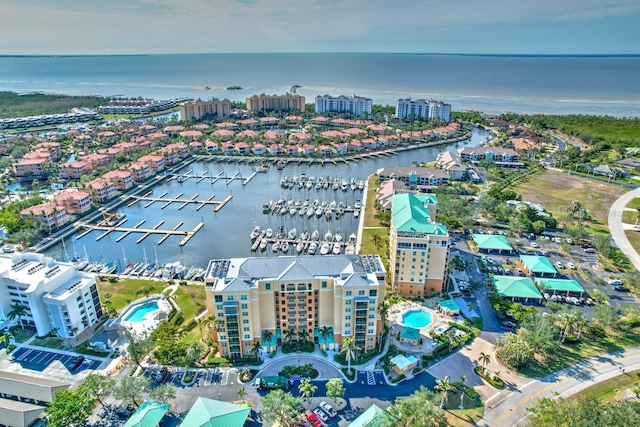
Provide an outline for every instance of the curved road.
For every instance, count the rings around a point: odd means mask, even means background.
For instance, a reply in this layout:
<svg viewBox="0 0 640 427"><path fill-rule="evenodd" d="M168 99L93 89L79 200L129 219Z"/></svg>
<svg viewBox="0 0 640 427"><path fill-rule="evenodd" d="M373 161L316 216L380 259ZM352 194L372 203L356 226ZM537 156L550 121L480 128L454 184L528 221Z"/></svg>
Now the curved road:
<svg viewBox="0 0 640 427"><path fill-rule="evenodd" d="M484 417L476 423L477 426L488 427L509 427L528 424L527 408L535 405L541 397L553 397L556 393L561 397L567 397L600 382L620 375L623 369L628 373L634 370L640 369L640 347L594 357L537 380L533 380L526 384L493 407L487 408Z"/></svg>
<svg viewBox="0 0 640 427"><path fill-rule="evenodd" d="M614 202L610 209L608 217L608 222L611 236L618 247L629 259L637 270L640 270L640 256L630 243L624 231L622 221L622 215L626 206L635 198L640 197L640 188L637 188L626 193Z"/></svg>

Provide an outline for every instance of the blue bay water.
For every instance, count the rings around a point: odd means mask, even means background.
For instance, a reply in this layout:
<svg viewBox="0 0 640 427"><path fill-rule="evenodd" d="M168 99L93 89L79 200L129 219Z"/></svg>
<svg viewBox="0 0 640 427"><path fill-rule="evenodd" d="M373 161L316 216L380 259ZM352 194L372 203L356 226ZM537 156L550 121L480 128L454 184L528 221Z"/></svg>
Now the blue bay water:
<svg viewBox="0 0 640 427"><path fill-rule="evenodd" d="M195 97L208 98L214 96L243 102L247 96L259 93L283 93L295 85L301 85L299 92L310 102L319 94L356 94L372 98L375 103L392 105L399 97L434 98L451 103L454 110L477 110L489 113L514 112L570 114L575 113L620 116L638 116L640 111L639 56L603 57L487 56L413 54L198 54L119 56L0 57L0 89L23 92L46 91L76 95L82 94L139 96L157 98ZM229 92L226 87L240 85L242 90Z"/></svg>

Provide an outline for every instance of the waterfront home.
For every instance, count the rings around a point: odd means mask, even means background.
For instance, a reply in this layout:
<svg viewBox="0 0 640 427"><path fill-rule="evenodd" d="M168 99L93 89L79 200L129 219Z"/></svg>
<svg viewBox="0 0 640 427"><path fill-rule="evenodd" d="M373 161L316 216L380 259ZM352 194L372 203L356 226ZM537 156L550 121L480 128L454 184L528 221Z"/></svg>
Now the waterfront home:
<svg viewBox="0 0 640 427"><path fill-rule="evenodd" d="M443 185L448 183L449 177L447 173L442 170L415 166L405 167L398 166L394 167L383 168L378 171L379 181L384 182L396 178L406 183L410 190L417 190L425 191L432 187Z"/></svg>
<svg viewBox="0 0 640 427"><path fill-rule="evenodd" d="M113 185L115 189L120 190L126 190L130 188L134 185L134 177L132 172L128 170L124 169L119 169L108 172L102 176L102 178Z"/></svg>
<svg viewBox="0 0 640 427"><path fill-rule="evenodd" d="M257 143L253 145L252 150L253 154L258 155L263 155L265 151L265 145L261 143Z"/></svg>
<svg viewBox="0 0 640 427"><path fill-rule="evenodd" d="M278 156L282 155L282 149L280 145L276 143L274 143L269 146L269 154L273 155L274 156Z"/></svg>
<svg viewBox="0 0 640 427"><path fill-rule="evenodd" d="M377 141L373 138L366 138L362 140L363 148L366 149L374 149L378 148L378 146Z"/></svg>
<svg viewBox="0 0 640 427"><path fill-rule="evenodd" d="M260 132L253 130L249 129L247 129L240 132L239 132L235 135L236 139L240 140L242 139L251 140L258 139L260 135Z"/></svg>
<svg viewBox="0 0 640 427"><path fill-rule="evenodd" d="M342 143L334 144L334 148L337 154L340 155L344 155L348 154L349 148L348 150L349 144L345 142Z"/></svg>
<svg viewBox="0 0 640 427"><path fill-rule="evenodd" d="M138 161L129 167L133 174L134 181L139 182L144 181L151 177L153 174L150 167L146 163Z"/></svg>
<svg viewBox="0 0 640 427"><path fill-rule="evenodd" d="M315 153L315 148L313 145L309 144L303 144L302 147L299 147L299 153L305 156L313 156Z"/></svg>
<svg viewBox="0 0 640 427"><path fill-rule="evenodd" d="M399 193L409 192L407 185L403 182L394 178L381 183L380 183L376 191L376 200L380 207L382 211L387 211L391 209L391 203L393 195Z"/></svg>
<svg viewBox="0 0 640 427"><path fill-rule="evenodd" d="M80 159L88 163L90 169L95 169L102 166L107 166L110 162L109 156L106 154L93 153L95 154L88 154L81 157Z"/></svg>
<svg viewBox="0 0 640 427"><path fill-rule="evenodd" d="M200 139L203 135L201 131L197 130L188 130L180 132L180 136L187 139L196 140Z"/></svg>
<svg viewBox="0 0 640 427"><path fill-rule="evenodd" d="M108 161L111 162L115 161L118 155L122 154L123 152L122 148L120 147L113 146L113 147L98 150L98 153L101 154L105 155L108 157Z"/></svg>
<svg viewBox="0 0 640 427"><path fill-rule="evenodd" d="M222 141L226 141L230 140L234 137L235 133L231 130L227 129L218 129L211 134L211 136L218 139Z"/></svg>
<svg viewBox="0 0 640 427"><path fill-rule="evenodd" d="M222 123L218 123L214 126L219 129L236 130L238 126L236 123L230 122L220 122Z"/></svg>
<svg viewBox="0 0 640 427"><path fill-rule="evenodd" d="M164 134L167 135L178 134L184 130L184 126L178 125L171 125L173 126L168 126L163 129Z"/></svg>
<svg viewBox="0 0 640 427"><path fill-rule="evenodd" d="M301 112L305 112L305 97L294 93L287 93L284 95L267 95L263 93L259 95L255 95L246 98L246 109L253 112L266 111L296 110Z"/></svg>
<svg viewBox="0 0 640 427"><path fill-rule="evenodd" d="M286 147L286 153L290 156L295 156L299 154L299 149L297 144L291 144Z"/></svg>
<svg viewBox="0 0 640 427"><path fill-rule="evenodd" d="M515 150L509 148L497 147L465 147L458 150L461 160L475 164L485 159L490 159L496 161L496 166L509 168L516 167L523 167L523 163L518 163L519 155Z"/></svg>
<svg viewBox="0 0 640 427"><path fill-rule="evenodd" d="M280 140L284 139L285 135L283 132L273 130L269 130L264 133L263 138L267 140Z"/></svg>
<svg viewBox="0 0 640 427"><path fill-rule="evenodd" d="M62 208L69 214L82 214L90 210L93 205L93 200L92 196L88 191L77 189L68 189L54 196L53 201L58 208Z"/></svg>
<svg viewBox="0 0 640 427"><path fill-rule="evenodd" d="M294 132L290 134L289 133L288 140L291 142L303 142L308 141L312 139L312 135L308 133L300 132Z"/></svg>
<svg viewBox="0 0 640 427"><path fill-rule="evenodd" d="M235 150L236 152L242 155L251 153L250 152L250 148L249 144L243 141L240 141L235 144Z"/></svg>
<svg viewBox="0 0 640 427"><path fill-rule="evenodd" d="M52 203L44 203L24 209L19 213L21 218L34 220L41 223L46 231L50 232L62 226L68 222L69 218L65 210Z"/></svg>
<svg viewBox="0 0 640 427"><path fill-rule="evenodd" d="M405 132L400 135L401 141L407 143L411 143L420 142L422 139L422 133L418 131L413 131L409 132Z"/></svg>
<svg viewBox="0 0 640 427"><path fill-rule="evenodd" d="M39 177L44 175L44 164L48 162L48 160L43 158L29 159L23 159L14 164L14 175L17 177L28 177L30 176Z"/></svg>
<svg viewBox="0 0 640 427"><path fill-rule="evenodd" d="M234 144L228 141L221 144L221 152L224 154L232 154L235 152L235 148Z"/></svg>
<svg viewBox="0 0 640 427"><path fill-rule="evenodd" d="M173 165L179 162L179 158L178 153L176 150L169 150L165 147L158 150L156 154L162 155L164 158L164 163L165 167L168 166ZM185 144L185 149L189 150L188 149L188 148Z"/></svg>
<svg viewBox="0 0 640 427"><path fill-rule="evenodd" d="M111 148L116 148L120 149L122 154L123 154L127 157L129 157L136 153L140 151L140 146L137 144L133 142L123 142L116 144ZM143 142L146 140L142 138L140 139L136 139L136 141Z"/></svg>
<svg viewBox="0 0 640 427"><path fill-rule="evenodd" d="M366 126L366 129L371 131L379 135L381 135L387 132L387 126L383 125L373 124Z"/></svg>
<svg viewBox="0 0 640 427"><path fill-rule="evenodd" d="M331 156L333 152L333 148L331 146L327 145L320 145L318 148L318 152L321 156L325 157L329 157Z"/></svg>
<svg viewBox="0 0 640 427"><path fill-rule="evenodd" d="M165 157L160 154L149 154L139 158L137 162L140 163L144 163L148 166L152 173L156 173L165 169Z"/></svg>
<svg viewBox="0 0 640 427"><path fill-rule="evenodd" d="M164 133L160 132L154 132L150 134L149 133L148 138L153 141L163 142L167 140L168 139L168 135Z"/></svg>
<svg viewBox="0 0 640 427"><path fill-rule="evenodd" d="M358 152L362 151L363 148L361 140L355 139L348 142L348 150L350 151L354 151Z"/></svg>
<svg viewBox="0 0 640 427"><path fill-rule="evenodd" d="M189 147L187 144L183 143L174 143L168 145L163 148L164 151L168 153L174 153L176 154L178 158L184 158L188 156L189 154Z"/></svg>
<svg viewBox="0 0 640 427"><path fill-rule="evenodd" d="M196 153L200 152L203 146L203 143L199 141L193 141L188 144L188 148L189 152L194 153Z"/></svg>
<svg viewBox="0 0 640 427"><path fill-rule="evenodd" d="M115 187L112 183L100 178L87 182L84 187L91 192L92 197L95 202L103 202L108 200L116 196L116 192Z"/></svg>
<svg viewBox="0 0 640 427"><path fill-rule="evenodd" d="M64 179L80 179L84 175L93 172L88 163L80 160L75 160L77 161L62 163L59 168L60 177Z"/></svg>
<svg viewBox="0 0 640 427"><path fill-rule="evenodd" d="M210 154L217 154L219 151L218 143L214 141L208 140L205 143L207 153Z"/></svg>
<svg viewBox="0 0 640 427"><path fill-rule="evenodd" d="M37 150L42 149L49 151L49 152L54 159L59 157L61 154L61 147L60 143L56 142L46 141L47 142L42 142L38 144L33 148Z"/></svg>

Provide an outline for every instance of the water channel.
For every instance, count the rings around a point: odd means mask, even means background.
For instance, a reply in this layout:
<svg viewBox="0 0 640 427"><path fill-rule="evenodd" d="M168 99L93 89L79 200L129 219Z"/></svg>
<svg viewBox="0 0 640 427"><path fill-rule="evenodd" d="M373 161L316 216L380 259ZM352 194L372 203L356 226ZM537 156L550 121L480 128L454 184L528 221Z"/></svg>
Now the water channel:
<svg viewBox="0 0 640 427"><path fill-rule="evenodd" d="M219 212L214 212L214 205L208 205L196 212L196 204L190 204L179 210L180 203L172 203L161 210L162 202L156 202L145 208L147 201L141 201L129 207L123 205L120 210L128 219L122 227L132 227L144 220L143 228L151 228L163 220L162 229L171 229L183 221L180 230L193 230L200 222L205 224L184 247L177 245L184 236L171 236L158 246L161 235L151 235L138 244L141 233L133 233L118 242L121 232L112 232L100 240L95 239L104 232L94 231L77 240L75 235L48 250L47 254L59 260L67 260L75 256L88 256L91 260L105 262L116 259L120 272L125 268L124 257L130 262L157 262L161 264L178 261L185 265L203 267L212 259L253 256L273 256L271 250L252 252L249 234L255 226L277 230L281 225L287 230L295 227L298 232L319 230L321 240L326 232L341 230L345 238L357 231L359 218L348 212L339 219L301 215L264 215L261 207L267 200L276 200L283 196L288 199L344 203L353 206L357 200L363 198L363 191L320 189L282 189L280 179L284 176L298 175L363 180L382 167L409 166L414 162L431 162L443 150L455 151L463 146L476 146L486 141L490 133L476 127L473 132L471 139L453 144L401 152L397 155L355 162L320 165L290 164L281 171L272 166L267 173L259 173L244 187L239 179L228 183L224 179L212 184L209 178L196 183L196 179L163 181L154 188L152 196L157 198L165 192L168 199L183 194L180 198L187 199L197 194L200 201L214 195L213 200L222 200L231 194L232 198ZM250 176L257 165L197 161L185 167L184 172L193 169L195 174L209 173L215 175L222 171L229 177L239 172L244 178ZM295 250L291 247L287 255L295 255Z"/></svg>

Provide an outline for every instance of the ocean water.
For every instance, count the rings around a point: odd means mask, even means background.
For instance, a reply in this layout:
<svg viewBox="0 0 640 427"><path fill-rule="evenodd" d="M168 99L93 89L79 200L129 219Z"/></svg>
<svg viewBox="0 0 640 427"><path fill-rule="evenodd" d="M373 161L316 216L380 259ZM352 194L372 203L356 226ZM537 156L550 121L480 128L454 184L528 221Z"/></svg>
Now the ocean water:
<svg viewBox="0 0 640 427"><path fill-rule="evenodd" d="M287 92L294 84L303 86L298 91L310 104L315 96L326 93L364 96L372 98L374 103L393 105L398 98L405 97L438 99L450 103L454 110L478 110L489 114L510 111L526 113L593 114L620 116L640 116L640 110L640 56L583 57L579 56L495 56L408 54L194 54L172 55L0 57L0 89L22 92L45 91L75 95L83 94L140 96L160 99L182 97L205 98L216 97L242 101L248 96L264 92L270 94ZM242 90L230 91L225 88L235 85L242 86Z"/></svg>

